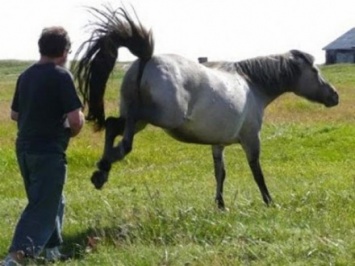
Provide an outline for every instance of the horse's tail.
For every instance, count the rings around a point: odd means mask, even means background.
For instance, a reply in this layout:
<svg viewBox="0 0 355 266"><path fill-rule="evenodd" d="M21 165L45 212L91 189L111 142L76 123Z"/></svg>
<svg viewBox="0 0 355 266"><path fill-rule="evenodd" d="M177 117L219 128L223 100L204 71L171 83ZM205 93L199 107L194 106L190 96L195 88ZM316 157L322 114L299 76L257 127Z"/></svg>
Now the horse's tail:
<svg viewBox="0 0 355 266"><path fill-rule="evenodd" d="M99 21L91 24L95 27L90 39L83 43L76 54L76 58L84 49L84 54L80 60L74 60L73 74L78 81L78 89L83 97L84 105L88 105L88 114L86 119L94 122L97 130L102 129L105 125L104 97L107 81L115 65L116 60L118 56L118 49L121 47L127 47L131 53L140 59L140 65L137 80L139 85L145 63L152 57L154 49L154 44L152 32L145 29L138 19L134 20L123 7L115 10L109 7L105 7L103 11L91 7L90 11Z"/></svg>

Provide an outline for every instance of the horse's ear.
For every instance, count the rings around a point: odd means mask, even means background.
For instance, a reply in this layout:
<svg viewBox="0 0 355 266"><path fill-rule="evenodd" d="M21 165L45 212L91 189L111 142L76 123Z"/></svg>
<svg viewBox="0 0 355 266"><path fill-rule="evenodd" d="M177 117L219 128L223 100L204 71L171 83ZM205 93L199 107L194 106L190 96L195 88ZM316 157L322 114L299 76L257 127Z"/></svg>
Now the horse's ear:
<svg viewBox="0 0 355 266"><path fill-rule="evenodd" d="M311 55L307 53L297 50L291 50L290 53L296 60L298 58L303 60L307 63L311 65L313 65L314 61L314 57Z"/></svg>

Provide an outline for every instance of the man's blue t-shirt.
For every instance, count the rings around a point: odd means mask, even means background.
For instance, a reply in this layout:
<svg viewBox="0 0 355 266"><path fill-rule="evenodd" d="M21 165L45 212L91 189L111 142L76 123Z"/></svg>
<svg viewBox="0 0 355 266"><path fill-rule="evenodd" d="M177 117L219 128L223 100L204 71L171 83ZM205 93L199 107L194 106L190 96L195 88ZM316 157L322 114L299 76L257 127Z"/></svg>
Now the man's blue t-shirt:
<svg viewBox="0 0 355 266"><path fill-rule="evenodd" d="M23 72L18 78L15 93L11 107L13 111L18 112L18 127L17 150L33 152L65 152L70 138L70 130L63 126L66 114L83 106L76 92L72 76L65 68L58 66L53 63L36 63Z"/></svg>

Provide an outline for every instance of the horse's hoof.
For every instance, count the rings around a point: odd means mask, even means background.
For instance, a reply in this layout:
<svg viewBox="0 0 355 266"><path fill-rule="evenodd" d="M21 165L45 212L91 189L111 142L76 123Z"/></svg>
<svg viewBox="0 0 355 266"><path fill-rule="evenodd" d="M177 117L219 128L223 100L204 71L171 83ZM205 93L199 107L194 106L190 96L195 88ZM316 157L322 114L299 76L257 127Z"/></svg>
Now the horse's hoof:
<svg viewBox="0 0 355 266"><path fill-rule="evenodd" d="M225 210L225 206L224 201L223 199L217 199L215 200L217 205L217 206L220 211L224 211Z"/></svg>
<svg viewBox="0 0 355 266"><path fill-rule="evenodd" d="M264 201L267 206L268 207L272 207L273 205L273 199L272 201L271 197L267 197L269 198L264 199Z"/></svg>
<svg viewBox="0 0 355 266"><path fill-rule="evenodd" d="M98 170L94 172L91 178L91 182L93 183L96 189L101 189L103 187L104 183L106 183L108 179L108 173L100 170Z"/></svg>

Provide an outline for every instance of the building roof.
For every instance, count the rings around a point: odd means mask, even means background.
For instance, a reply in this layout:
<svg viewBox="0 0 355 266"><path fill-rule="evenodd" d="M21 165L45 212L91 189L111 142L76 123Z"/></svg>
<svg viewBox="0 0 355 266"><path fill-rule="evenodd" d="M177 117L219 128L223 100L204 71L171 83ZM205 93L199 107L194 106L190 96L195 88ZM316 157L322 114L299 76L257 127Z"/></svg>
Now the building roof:
<svg viewBox="0 0 355 266"><path fill-rule="evenodd" d="M355 49L355 27L351 29L323 48L323 50L336 50L340 49L345 50L350 50Z"/></svg>

